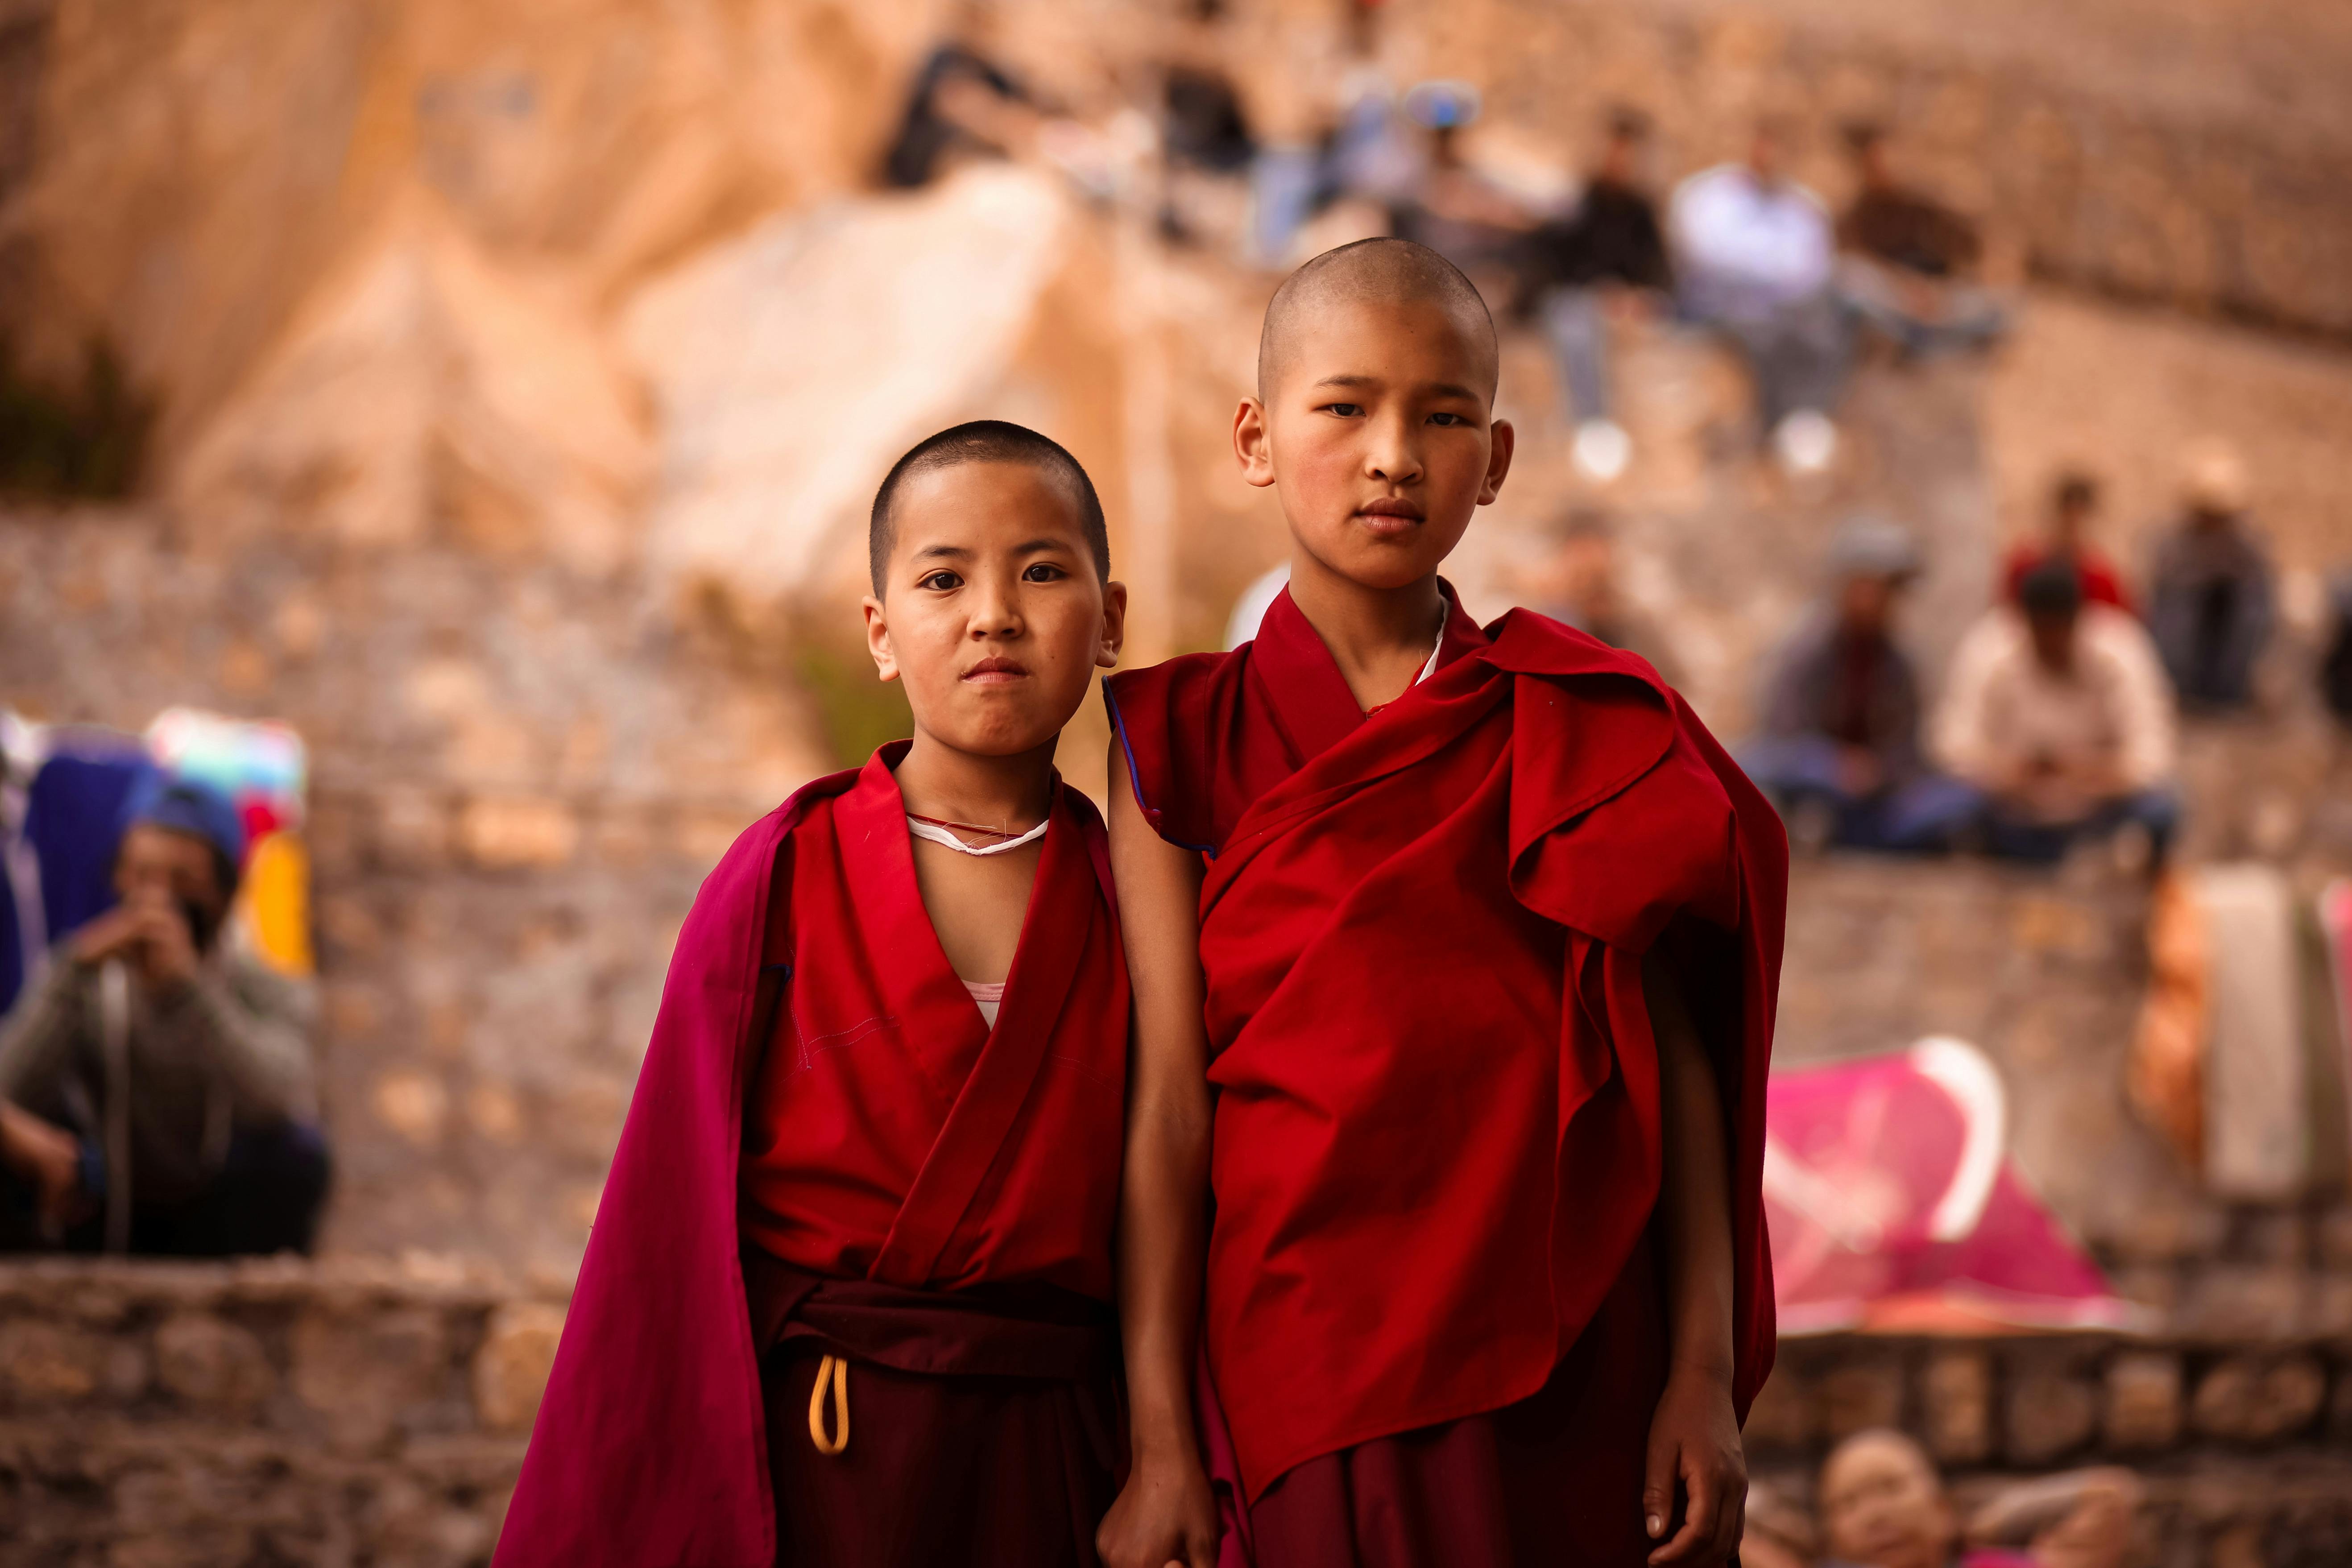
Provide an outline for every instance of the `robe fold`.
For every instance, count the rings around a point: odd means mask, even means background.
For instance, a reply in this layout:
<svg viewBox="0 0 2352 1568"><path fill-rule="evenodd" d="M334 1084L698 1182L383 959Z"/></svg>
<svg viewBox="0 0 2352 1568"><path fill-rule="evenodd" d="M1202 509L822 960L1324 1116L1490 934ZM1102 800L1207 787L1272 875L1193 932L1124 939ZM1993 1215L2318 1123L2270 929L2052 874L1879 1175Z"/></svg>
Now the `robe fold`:
<svg viewBox="0 0 2352 1568"><path fill-rule="evenodd" d="M1129 999L1102 826L1084 796L1059 786L998 1022L991 1028L946 961L921 902L895 778L899 742L857 770L814 782L743 834L707 879L678 937L659 1013L499 1549L497 1567L762 1568L782 1562L1054 1562L1079 1557L1113 1491L1118 1437L1110 1248L1121 1150ZM849 1359L851 1446L838 1457L815 1452L806 1415L821 1355ZM915 1510L940 1536L869 1529Z"/></svg>
<svg viewBox="0 0 2352 1568"><path fill-rule="evenodd" d="M1743 1415L1772 1360L1772 1300L1760 1199L1764 1097L1785 905L1786 845L1776 816L1675 695L1640 660L1526 611L1479 629L1447 592L1449 612L1434 673L1370 716L1359 711L1333 659L1285 592L1249 646L1111 677L1105 689L1140 808L1161 837L1206 853L1200 931L1216 1110L1204 1339L1265 1564L1304 1560L1281 1546L1301 1493L1319 1489L1318 1531L1343 1530L1349 1498L1398 1456L1372 1446L1411 1440L1439 1454L1421 1479L1500 1539L1523 1539L1509 1499L1464 1504L1442 1473L1470 1449L1438 1443L1448 1423L1485 1422L1472 1437L1501 1454L1468 1465L1489 1490L1524 1471L1574 1528L1526 1546L1591 1561L1639 1561L1641 1450L1665 1367L1666 1323L1648 1237L1663 1171L1658 1064L1641 980L1643 954L1664 942L1721 1081L1734 1184L1736 1405ZM1460 1541L1407 1561L1484 1561Z"/></svg>

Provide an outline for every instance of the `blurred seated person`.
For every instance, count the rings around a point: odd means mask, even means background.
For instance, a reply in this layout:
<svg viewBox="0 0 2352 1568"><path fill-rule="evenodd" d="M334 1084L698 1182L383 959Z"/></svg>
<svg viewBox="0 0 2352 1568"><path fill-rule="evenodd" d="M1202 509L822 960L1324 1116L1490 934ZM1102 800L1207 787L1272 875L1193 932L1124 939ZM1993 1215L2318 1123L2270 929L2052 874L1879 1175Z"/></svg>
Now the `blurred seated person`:
<svg viewBox="0 0 2352 1568"><path fill-rule="evenodd" d="M1769 120L1757 124L1745 161L1719 165L1687 178L1671 198L1668 226L1682 314L1725 337L1743 356L1754 380L1761 426L1784 468L1802 474L1824 469L1834 458L1838 436L1830 417L1842 395L1850 352L1850 331L1832 287L1835 252L1832 223L1819 196L1786 175L1782 129Z"/></svg>
<svg viewBox="0 0 2352 1568"><path fill-rule="evenodd" d="M2040 538L2019 542L2010 552L2002 567L2003 598L2014 604L2023 577L2036 568L2053 560L2073 564L2085 602L2102 604L2127 612L2134 609L2113 562L2090 540L2091 526L2099 508L2099 481L2085 473L2069 472L2059 477L2053 489L2045 531Z"/></svg>
<svg viewBox="0 0 2352 1568"><path fill-rule="evenodd" d="M1559 530L1556 547L1546 563L1525 583L1532 608L1608 645L1644 658L1670 686L1681 686L1681 670L1662 627L1627 597L1618 580L1616 541L1608 519L1589 508L1571 509Z"/></svg>
<svg viewBox="0 0 2352 1568"><path fill-rule="evenodd" d="M2124 1568L2131 1553L2135 1523L2144 1493L2138 1479L2126 1469L2102 1468L2049 1477L2011 1488L1979 1511L1969 1526L1969 1538L1981 1546L2021 1552L2036 1568Z"/></svg>
<svg viewBox="0 0 2352 1568"><path fill-rule="evenodd" d="M1864 1431L1838 1444L1824 1462L1819 1482L1820 1514L1830 1568L2032 1568L2029 1560L2011 1552L1961 1548L1957 1514L1937 1471L1919 1445L1902 1432L1884 1428Z"/></svg>
<svg viewBox="0 0 2352 1568"><path fill-rule="evenodd" d="M1812 1521L1807 1513L1768 1483L1752 1479L1748 1489L1738 1560L1742 1568L1814 1568L1819 1560L1819 1536Z"/></svg>
<svg viewBox="0 0 2352 1568"><path fill-rule="evenodd" d="M1909 355L1923 355L1945 349L1983 346L2005 331L2008 315L1997 299L1972 280L1982 249L1976 228L1968 219L1896 178L1889 159L1887 133L1879 126L1857 123L1845 132L1858 183L1855 200L1837 224L1837 237L1845 255L1840 269L1840 288L1847 305Z"/></svg>
<svg viewBox="0 0 2352 1568"><path fill-rule="evenodd" d="M1635 110L1620 110L1611 115L1601 153L1570 215L1541 225L1529 237L1529 265L1541 293L1540 314L1557 360L1566 405L1577 426L1570 456L1586 476L1604 483L1622 474L1631 456L1631 439L1612 416L1608 359L1609 320L1643 315L1673 289L1673 277L1654 203L1640 182L1640 158L1649 132L1648 121Z"/></svg>
<svg viewBox="0 0 2352 1568"><path fill-rule="evenodd" d="M150 773L131 796L114 863L119 905L72 932L0 1028L0 1247L196 1256L309 1250L328 1179L328 1153L316 1124L311 988L272 973L222 942L245 848L236 807L209 786Z"/></svg>
<svg viewBox="0 0 2352 1568"><path fill-rule="evenodd" d="M1904 529L1864 516L1843 524L1830 551L1831 595L1786 642L1768 679L1760 734L1739 751L1739 763L1790 821L1792 839L1803 849L1841 847L1918 852L1947 849L1979 812L1976 792L1927 768L1920 753L1920 695L1914 669L1894 637L1894 620L1903 592L1919 567L1916 548Z"/></svg>
<svg viewBox="0 0 2352 1568"><path fill-rule="evenodd" d="M2108 605L2084 603L2078 575L2068 563L2053 561L2026 574L2016 606L1997 605L1966 635L1956 651L1934 727L1934 749L1945 768L1983 792L1988 847L2000 856L2055 862L2077 838L2125 832L2123 841L2159 863L2179 815L2169 785L2175 764L2176 730L2171 697L2147 631L2131 616Z"/></svg>
<svg viewBox="0 0 2352 1568"><path fill-rule="evenodd" d="M1461 134L1478 119L1483 105L1478 92L1466 83L1433 79L1417 84L1404 95L1403 109L1407 120L1423 130L1426 152L1414 183L1391 204L1391 233L1436 249L1472 279L1491 302L1511 297L1511 281L1537 219L1515 195L1494 181L1465 156Z"/></svg>
<svg viewBox="0 0 2352 1568"><path fill-rule="evenodd" d="M956 156L1002 156L1015 151L1034 134L1037 114L1027 90L992 58L996 19L993 0L961 0L947 40L936 47L917 73L898 130L884 158L883 183L896 188L913 189L929 184Z"/></svg>
<svg viewBox="0 0 2352 1568"><path fill-rule="evenodd" d="M2232 449L2210 443L2192 454L2186 468L2180 515L2158 544L2147 587L2148 627L2183 704L2193 709L2227 710L2244 707L2252 700L2254 666L2272 637L2275 619L2274 574L2266 551L2247 524L2248 486L2244 468Z"/></svg>

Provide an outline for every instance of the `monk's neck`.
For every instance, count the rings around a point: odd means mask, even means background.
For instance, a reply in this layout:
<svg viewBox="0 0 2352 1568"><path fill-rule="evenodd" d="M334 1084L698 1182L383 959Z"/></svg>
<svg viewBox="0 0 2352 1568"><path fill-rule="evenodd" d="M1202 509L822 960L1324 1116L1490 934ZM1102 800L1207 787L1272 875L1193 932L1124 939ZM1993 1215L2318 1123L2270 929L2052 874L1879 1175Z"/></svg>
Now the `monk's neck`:
<svg viewBox="0 0 2352 1568"><path fill-rule="evenodd" d="M919 729L894 773L908 813L959 823L1017 832L1026 830L1045 819L1051 806L1055 745L1050 743L1028 752L1006 755L989 755L958 750Z"/></svg>
<svg viewBox="0 0 2352 1568"><path fill-rule="evenodd" d="M1360 709L1367 711L1396 700L1411 687L1430 658L1445 621L1446 605L1434 574L1396 589L1372 588L1341 576L1310 559L1295 563L1290 587L1293 602L1327 647Z"/></svg>

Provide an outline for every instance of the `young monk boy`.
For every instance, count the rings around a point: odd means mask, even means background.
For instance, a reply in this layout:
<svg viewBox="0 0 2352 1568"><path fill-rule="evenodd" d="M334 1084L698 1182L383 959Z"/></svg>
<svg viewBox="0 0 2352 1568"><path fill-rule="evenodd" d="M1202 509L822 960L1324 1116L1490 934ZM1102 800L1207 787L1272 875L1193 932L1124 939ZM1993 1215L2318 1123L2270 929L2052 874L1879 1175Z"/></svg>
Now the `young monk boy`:
<svg viewBox="0 0 2352 1568"><path fill-rule="evenodd" d="M1104 516L1087 476L1059 445L1017 426L982 421L936 434L898 461L875 498L866 628L880 676L905 685L916 731L856 770L814 782L743 835L706 881L679 937L662 1005L497 1558L499 1568L725 1568L1092 1564L1092 1535L1115 1488L1117 1352L1110 1242L1119 1168L1129 999L1100 819L1052 768L1057 734L1121 643L1125 590L1108 580Z"/></svg>
<svg viewBox="0 0 2352 1568"><path fill-rule="evenodd" d="M1234 440L1246 479L1276 488L1294 538L1290 582L1250 645L1115 678L1111 841L1138 1012L1119 1267L1136 1468L1097 1541L1110 1568L1206 1567L1217 1531L1188 1399L1200 1317L1210 1383L1237 1459L1235 1524L1262 1568L1721 1563L1738 1542L1745 1481L1738 1423L1768 1367L1774 1341L1760 1195L1763 1094L1785 899L1785 841L1772 811L1646 663L1524 611L1480 628L1436 574L1479 505L1494 501L1512 459L1512 428L1493 416L1497 342L1479 295L1434 252L1381 238L1311 260L1276 291L1263 330L1257 395L1239 405Z"/></svg>

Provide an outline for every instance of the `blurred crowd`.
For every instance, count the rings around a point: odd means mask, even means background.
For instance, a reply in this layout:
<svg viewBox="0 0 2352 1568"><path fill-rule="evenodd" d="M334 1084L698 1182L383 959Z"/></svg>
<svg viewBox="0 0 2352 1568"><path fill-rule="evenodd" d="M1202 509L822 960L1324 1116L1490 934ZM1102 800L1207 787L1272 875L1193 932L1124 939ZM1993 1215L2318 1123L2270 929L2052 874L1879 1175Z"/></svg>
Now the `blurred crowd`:
<svg viewBox="0 0 2352 1568"><path fill-rule="evenodd" d="M887 185L919 187L964 157L1020 155L1056 165L1097 195L1134 184L1138 159L1156 167L1160 232L1173 242L1203 242L1222 205L1203 184L1246 195L1230 239L1244 261L1280 270L1336 238L1387 231L1441 251L1476 281L1496 313L1543 333L1575 428L1571 456L1586 477L1605 483L1626 469L1633 439L1613 414L1609 341L1620 324L1643 321L1719 338L1750 370L1758 439L1790 472L1823 470L1838 451L1837 408L1856 354L1871 342L1910 359L1984 347L2004 331L2006 306L1978 277L1982 244L1972 222L1903 180L1889 128L1861 122L1844 128L1855 193L1843 214L1788 173L1789 125L1759 120L1740 159L1696 173L1667 191L1654 188L1651 123L1638 110L1616 109L1597 127L1592 158L1582 172L1480 163L1464 139L1483 109L1475 86L1444 79L1400 83L1381 62L1379 0L1340 0L1339 59L1297 89L1316 106L1297 127L1254 127L1222 56L1217 0L1193 0L1162 50L1167 62L1150 89L1159 114L1084 121L1034 91L1001 61L992 5L971 0L919 69L880 172ZM1318 217L1346 208L1345 232L1309 233Z"/></svg>
<svg viewBox="0 0 2352 1568"><path fill-rule="evenodd" d="M1923 681L1899 636L1903 597L1922 565L1908 532L1886 520L1858 516L1844 524L1828 552L1828 594L1780 651L1760 705L1761 731L1743 750L1743 764L1782 808L1798 845L1934 853L1970 847L2021 860L2053 861L2084 838L2113 839L2126 862L2159 865L2179 821L2177 713L2226 714L2256 705L2256 673L2278 630L2277 573L2250 510L2246 470L2233 451L2213 445L2189 454L2181 477L2178 511L2158 528L2155 547L2135 586L2098 542L2100 487L2095 475L2070 471L2053 480L2038 534L2014 547L2001 566L1998 596L1930 681ZM2345 618L2339 611L2318 694L2342 712ZM1941 694L1930 709L1920 695L1930 684Z"/></svg>
<svg viewBox="0 0 2352 1568"><path fill-rule="evenodd" d="M2120 1568L2129 1559L2142 1489L2130 1472L2105 1467L2011 1484L1964 1517L1930 1458L1914 1439L1891 1429L1874 1429L1849 1437L1830 1453L1815 1482L1816 1509L1810 1512L1765 1483L1751 1486L1739 1558L1748 1568Z"/></svg>

